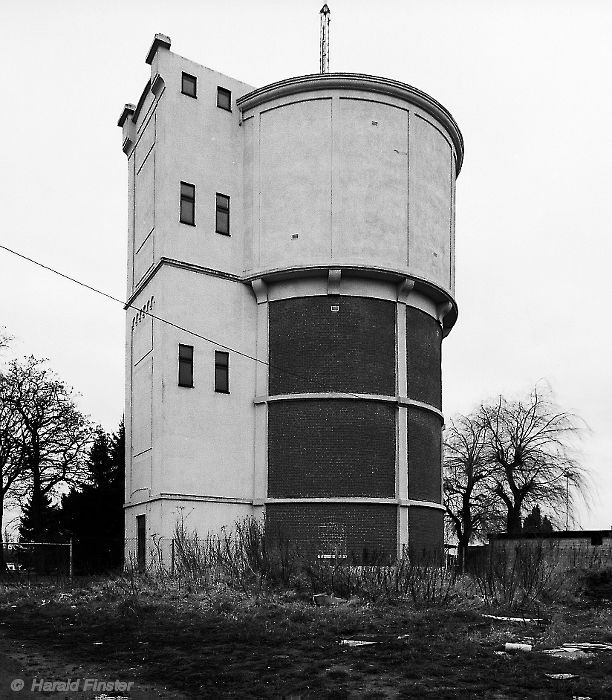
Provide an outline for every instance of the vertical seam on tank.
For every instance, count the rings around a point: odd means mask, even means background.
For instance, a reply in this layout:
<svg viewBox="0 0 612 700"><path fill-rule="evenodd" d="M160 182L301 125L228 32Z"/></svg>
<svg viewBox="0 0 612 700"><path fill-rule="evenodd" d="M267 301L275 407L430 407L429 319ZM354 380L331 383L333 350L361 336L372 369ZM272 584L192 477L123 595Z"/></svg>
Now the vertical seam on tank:
<svg viewBox="0 0 612 700"><path fill-rule="evenodd" d="M330 228L330 259L333 259L333 237L334 233L333 224L333 192L334 170L334 124L333 120L334 102L333 95L330 101L330 218L329 222Z"/></svg>
<svg viewBox="0 0 612 700"><path fill-rule="evenodd" d="M449 287L452 294L453 290L453 281L454 245L454 204L455 192L453 184L453 172L454 156L452 146L450 147L450 195L449 238Z"/></svg>
<svg viewBox="0 0 612 700"><path fill-rule="evenodd" d="M410 117L410 111L407 109L407 136L406 149L407 153L406 184L406 259L406 266L409 267L410 257L410 161L411 157L410 148L410 126L411 122Z"/></svg>
<svg viewBox="0 0 612 700"><path fill-rule="evenodd" d="M257 229L257 266L260 267L261 263L261 230L262 226L261 217L261 119L262 115L260 110L257 116L257 197L257 220L256 225Z"/></svg>

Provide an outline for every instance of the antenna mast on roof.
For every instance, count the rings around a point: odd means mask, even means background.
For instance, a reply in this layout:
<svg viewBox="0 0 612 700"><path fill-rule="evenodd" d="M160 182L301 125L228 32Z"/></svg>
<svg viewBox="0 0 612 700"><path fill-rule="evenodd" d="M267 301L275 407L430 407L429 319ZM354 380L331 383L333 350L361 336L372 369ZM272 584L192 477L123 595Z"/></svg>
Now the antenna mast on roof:
<svg viewBox="0 0 612 700"><path fill-rule="evenodd" d="M324 4L320 11L321 20L320 25L320 73L322 74L329 73L329 35L330 13L328 5Z"/></svg>

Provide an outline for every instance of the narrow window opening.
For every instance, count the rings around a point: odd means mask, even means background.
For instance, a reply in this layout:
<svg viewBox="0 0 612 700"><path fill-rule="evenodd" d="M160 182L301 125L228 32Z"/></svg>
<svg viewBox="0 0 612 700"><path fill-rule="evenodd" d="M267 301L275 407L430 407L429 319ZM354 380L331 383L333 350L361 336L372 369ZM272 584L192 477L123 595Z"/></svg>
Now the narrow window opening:
<svg viewBox="0 0 612 700"><path fill-rule="evenodd" d="M182 94L195 98L197 98L197 79L195 76L182 72Z"/></svg>
<svg viewBox="0 0 612 700"><path fill-rule="evenodd" d="M178 385L184 387L193 387L193 346L179 344L179 368Z"/></svg>
<svg viewBox="0 0 612 700"><path fill-rule="evenodd" d="M230 197L219 193L216 193L216 232L225 235L230 235Z"/></svg>
<svg viewBox="0 0 612 700"><path fill-rule="evenodd" d="M220 351L215 351L215 391L221 393L229 393L229 353Z"/></svg>
<svg viewBox="0 0 612 700"><path fill-rule="evenodd" d="M217 106L220 108L232 112L231 101L231 91L230 91L219 86L217 89Z"/></svg>
<svg viewBox="0 0 612 700"><path fill-rule="evenodd" d="M180 182L180 222L191 225L195 225L195 185L184 182Z"/></svg>

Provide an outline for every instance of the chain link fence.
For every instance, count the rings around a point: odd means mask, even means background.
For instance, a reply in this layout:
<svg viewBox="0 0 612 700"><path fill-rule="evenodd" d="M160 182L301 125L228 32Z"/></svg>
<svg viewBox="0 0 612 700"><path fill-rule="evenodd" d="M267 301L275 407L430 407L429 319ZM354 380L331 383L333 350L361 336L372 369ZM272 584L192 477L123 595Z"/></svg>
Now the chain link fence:
<svg viewBox="0 0 612 700"><path fill-rule="evenodd" d="M2 541L2 556L3 562L2 571L5 576L58 576L69 577L73 575L73 551L72 542L57 543L43 542L22 542Z"/></svg>

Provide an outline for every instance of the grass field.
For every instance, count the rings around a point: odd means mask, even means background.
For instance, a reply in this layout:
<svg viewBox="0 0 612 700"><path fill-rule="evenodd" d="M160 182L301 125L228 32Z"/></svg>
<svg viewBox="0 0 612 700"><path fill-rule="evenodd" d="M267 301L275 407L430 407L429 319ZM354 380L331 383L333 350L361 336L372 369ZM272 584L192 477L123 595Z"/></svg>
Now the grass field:
<svg viewBox="0 0 612 700"><path fill-rule="evenodd" d="M133 575L91 580L19 584L8 583L0 587L0 649L5 665L0 683L0 697L73 697L78 693L26 694L33 678L56 680L81 677L114 678L135 683L130 692L106 694L110 697L214 698L218 697L429 698L612 698L612 652L603 649L577 660L557 659L541 652L568 642L612 642L612 610L609 602L575 595L562 602L534 602L530 612L543 620L539 623L502 621L483 617L483 613L504 615L510 610L484 602L475 589L459 587L440 605L426 605L404 598L369 601L359 598L328 607L315 607L309 591L237 591L219 583L204 590L180 585L180 581ZM531 642L532 652L504 654L505 642ZM27 688L20 694L9 690L12 673L19 670ZM570 673L577 677L564 680L549 679L545 674ZM343 640L375 641L369 646L348 646ZM96 698L98 692L78 696Z"/></svg>

